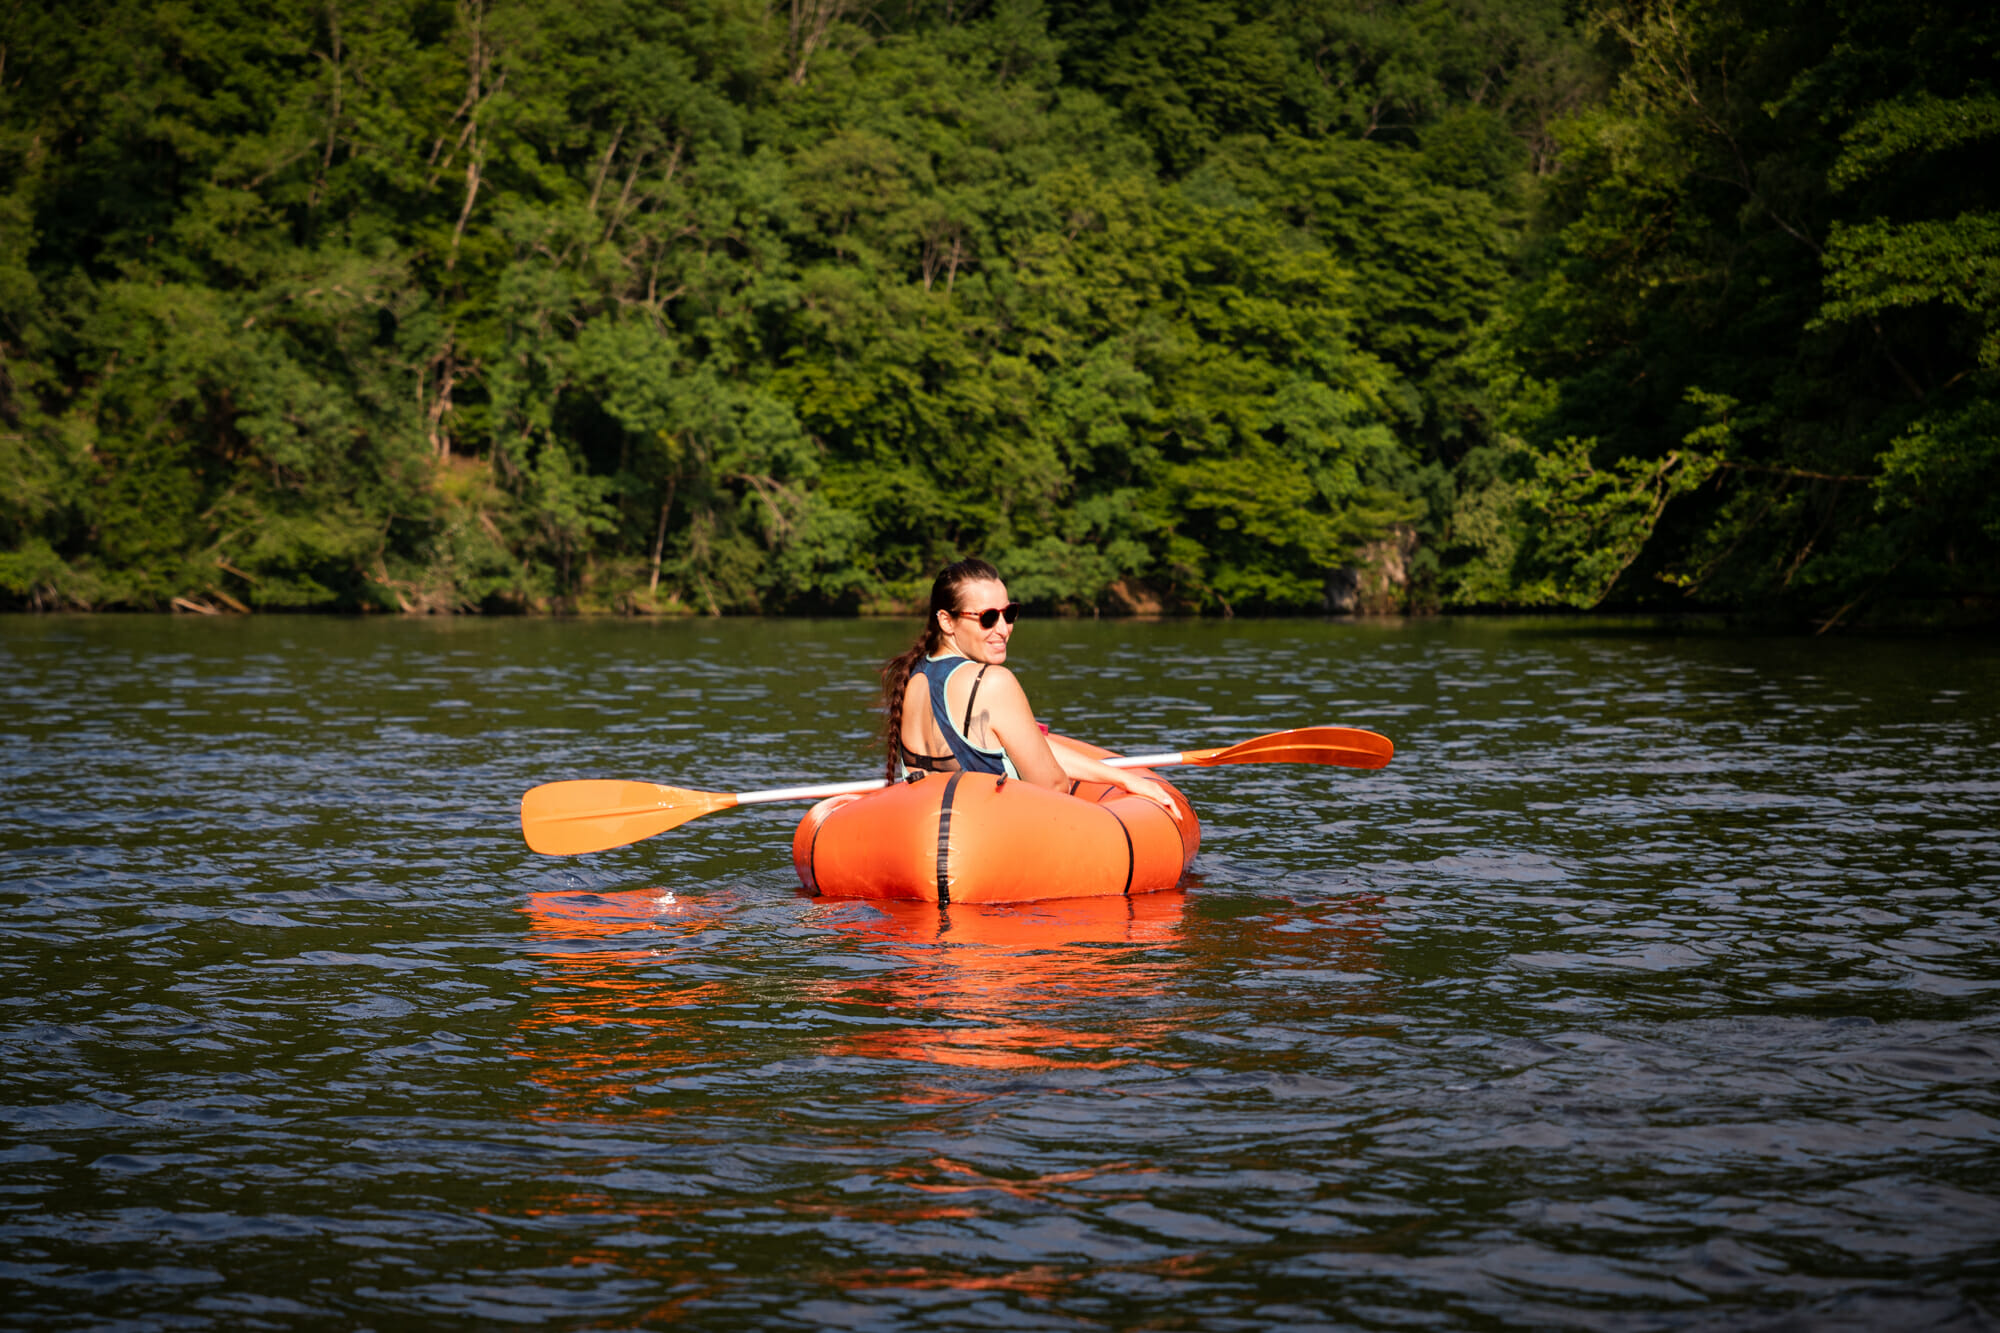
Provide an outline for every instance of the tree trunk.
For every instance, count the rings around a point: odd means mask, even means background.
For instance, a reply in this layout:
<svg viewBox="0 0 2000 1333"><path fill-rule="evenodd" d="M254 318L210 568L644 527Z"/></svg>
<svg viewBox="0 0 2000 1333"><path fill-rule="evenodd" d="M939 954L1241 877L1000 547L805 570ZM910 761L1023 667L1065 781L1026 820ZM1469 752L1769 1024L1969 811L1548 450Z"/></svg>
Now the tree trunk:
<svg viewBox="0 0 2000 1333"><path fill-rule="evenodd" d="M656 598L662 560L664 538L670 508L674 498L677 481L676 476L669 478L666 496L660 509L651 556L651 576L649 584L649 598Z"/></svg>

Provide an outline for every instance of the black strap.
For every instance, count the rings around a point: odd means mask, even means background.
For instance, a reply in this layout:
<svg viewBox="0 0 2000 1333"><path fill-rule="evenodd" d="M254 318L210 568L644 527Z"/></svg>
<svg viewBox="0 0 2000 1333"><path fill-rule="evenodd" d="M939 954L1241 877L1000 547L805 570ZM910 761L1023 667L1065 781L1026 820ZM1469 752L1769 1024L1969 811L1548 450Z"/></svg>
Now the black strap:
<svg viewBox="0 0 2000 1333"><path fill-rule="evenodd" d="M970 729L973 713L973 707L980 683L991 664L982 666L979 672L975 676L969 695L961 730L968 742L970 742Z"/></svg>
<svg viewBox="0 0 2000 1333"><path fill-rule="evenodd" d="M949 755L941 756L924 755L918 754L899 742L899 747L904 765L907 769L941 773L956 771L959 767L955 758Z"/></svg>
<svg viewBox="0 0 2000 1333"><path fill-rule="evenodd" d="M817 880L816 857L817 841L824 827L825 820L823 817L814 828L809 847L807 867L810 893L813 897L821 896Z"/></svg>
<svg viewBox="0 0 2000 1333"><path fill-rule="evenodd" d="M1123 892L1129 898L1135 871L1135 861L1134 844L1128 827L1123 819L1112 806L1102 806L1118 822L1125 839L1128 856L1128 870Z"/></svg>
<svg viewBox="0 0 2000 1333"><path fill-rule="evenodd" d="M951 775L946 784L941 803L938 830L936 864L937 900L940 906L950 903L949 885L949 840L953 801L956 787L965 775L962 771Z"/></svg>

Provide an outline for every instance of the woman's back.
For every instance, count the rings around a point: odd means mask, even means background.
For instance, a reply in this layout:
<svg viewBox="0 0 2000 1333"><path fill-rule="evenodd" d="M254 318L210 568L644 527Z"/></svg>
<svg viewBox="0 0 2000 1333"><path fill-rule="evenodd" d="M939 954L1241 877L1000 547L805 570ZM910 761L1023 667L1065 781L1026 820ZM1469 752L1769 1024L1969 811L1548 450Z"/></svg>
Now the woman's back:
<svg viewBox="0 0 2000 1333"><path fill-rule="evenodd" d="M990 672L1006 673L1004 667L975 663L961 655L949 654L916 662L906 685L900 737L903 762L908 768L935 771L959 770L1014 773L1003 746L991 728L991 709L981 707L979 696Z"/></svg>

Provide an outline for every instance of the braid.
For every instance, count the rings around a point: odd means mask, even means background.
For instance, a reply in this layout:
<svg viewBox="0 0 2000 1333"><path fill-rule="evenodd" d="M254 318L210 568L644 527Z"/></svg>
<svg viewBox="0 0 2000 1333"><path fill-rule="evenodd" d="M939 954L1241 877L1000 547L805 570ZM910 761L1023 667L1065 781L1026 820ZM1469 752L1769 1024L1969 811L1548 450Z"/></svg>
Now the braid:
<svg viewBox="0 0 2000 1333"><path fill-rule="evenodd" d="M885 663L881 671L884 689L886 759L885 779L895 781L906 691L910 677L918 662L935 650L937 635L934 620L932 626L922 633L909 649Z"/></svg>
<svg viewBox="0 0 2000 1333"><path fill-rule="evenodd" d="M936 652L944 638L936 617L940 611L956 612L959 608L958 591L963 584L979 581L999 581L999 572L989 563L976 557L967 557L946 567L934 581L927 613L926 627L909 649L886 662L881 669L885 723L884 739L886 752L885 778L895 781L907 684L917 663Z"/></svg>

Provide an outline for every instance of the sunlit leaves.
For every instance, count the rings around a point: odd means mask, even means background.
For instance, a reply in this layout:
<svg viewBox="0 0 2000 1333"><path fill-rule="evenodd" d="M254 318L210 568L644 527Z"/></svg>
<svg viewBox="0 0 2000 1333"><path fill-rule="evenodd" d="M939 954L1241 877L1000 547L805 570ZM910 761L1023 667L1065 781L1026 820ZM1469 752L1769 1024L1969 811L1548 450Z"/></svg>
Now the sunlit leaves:
<svg viewBox="0 0 2000 1333"><path fill-rule="evenodd" d="M1898 224L1882 220L1834 227L1827 242L1828 296L1819 316L1822 322L1875 314L1893 308L1936 302L1982 315L1989 329L1979 343L1979 362L1987 368L2000 368L2000 328L1995 328L1995 316L2000 314L2000 214L1984 212Z"/></svg>
<svg viewBox="0 0 2000 1333"><path fill-rule="evenodd" d="M197 0L164 8L114 4L80 29L45 6L12 12L7 40L36 47L29 73L5 89L0 288L7 356L4 533L15 594L155 604L221 577L248 604L437 609L511 605L694 610L880 607L908 597L944 559L978 549L1017 569L1022 594L1045 606L1102 607L1117 584L1181 609L1296 610L1320 606L1327 572L1421 509L1451 460L1488 430L1465 357L1498 308L1530 164L1576 53L1557 8L1436 0L1366 9L1308 0L1265 13L1219 0L894 13L808 6L792 29L744 0L657 6L629 0L351 0L292 10L256 0Z"/></svg>
<svg viewBox="0 0 2000 1333"><path fill-rule="evenodd" d="M1942 98L1926 93L1909 99L1880 103L1870 108L1843 135L1844 150L1828 174L1828 183L1838 191L1875 174L1900 155L1915 153L1936 153L2000 135L2000 98L1989 93L1957 98Z"/></svg>

